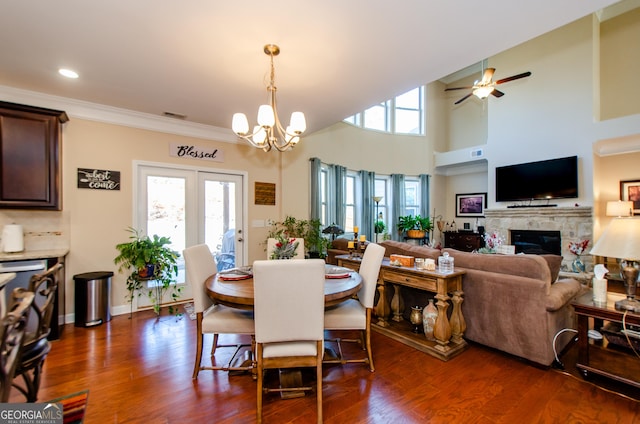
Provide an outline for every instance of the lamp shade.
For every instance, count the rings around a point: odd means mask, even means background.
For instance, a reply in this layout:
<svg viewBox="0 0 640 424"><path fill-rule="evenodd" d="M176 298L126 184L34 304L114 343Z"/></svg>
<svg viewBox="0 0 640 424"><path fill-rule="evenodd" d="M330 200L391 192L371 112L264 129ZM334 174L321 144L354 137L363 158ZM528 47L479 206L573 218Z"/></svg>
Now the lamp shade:
<svg viewBox="0 0 640 424"><path fill-rule="evenodd" d="M589 254L600 256L636 261L640 260L640 219L636 218L614 218L605 230L591 250Z"/></svg>
<svg viewBox="0 0 640 424"><path fill-rule="evenodd" d="M606 209L606 216L610 216L625 217L631 216L633 207L633 201L622 201L611 201L607 202Z"/></svg>
<svg viewBox="0 0 640 424"><path fill-rule="evenodd" d="M477 97L481 99L483 99L487 97L493 92L495 87L491 86L485 86L481 87L478 87L474 89L473 90L473 94Z"/></svg>

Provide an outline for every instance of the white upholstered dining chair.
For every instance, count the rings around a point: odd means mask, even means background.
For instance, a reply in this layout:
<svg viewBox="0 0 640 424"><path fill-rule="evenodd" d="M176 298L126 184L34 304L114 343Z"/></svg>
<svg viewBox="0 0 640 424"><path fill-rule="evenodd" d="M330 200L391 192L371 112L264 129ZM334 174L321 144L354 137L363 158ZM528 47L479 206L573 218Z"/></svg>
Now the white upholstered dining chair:
<svg viewBox="0 0 640 424"><path fill-rule="evenodd" d="M298 242L293 259L305 259L304 246L304 238L294 238L293 241ZM273 252L276 247L278 240L274 238L267 238L267 259L272 259L271 257Z"/></svg>
<svg viewBox="0 0 640 424"><path fill-rule="evenodd" d="M322 423L322 369L324 321L323 323L324 303L325 264L322 259L290 259L292 260L255 261L253 265L254 283L254 301L257 374L257 422L262 423L263 393L274 391L313 390L312 386L293 388L277 388L273 389L264 387L264 372L268 369L315 367L316 373L317 420Z"/></svg>
<svg viewBox="0 0 640 424"><path fill-rule="evenodd" d="M254 352L254 341L253 336L255 327L252 312L228 307L218 304L214 304L207 294L205 284L206 279L212 275L216 274L217 266L213 256L206 243L189 247L183 250L186 272L186 279L192 288L194 304L194 312L196 313L197 339L196 354L192 378L197 379L200 370L244 371L253 369L253 364L245 366L233 367L232 363L241 349L247 345L242 344L226 345L218 345L218 334L252 335L251 351ZM202 366L202 358L203 338L204 334L213 334L213 342L211 351L212 361L217 347L234 347L235 351L225 366Z"/></svg>
<svg viewBox="0 0 640 424"><path fill-rule="evenodd" d="M366 249L360 265L359 272L364 283L357 295L357 299L351 299L326 309L324 314L325 330L361 330L361 336L360 342L367 353L367 357L360 359L345 359L342 354L341 341L351 341L348 339L339 339L332 340L338 343L339 353L339 358L335 360L327 360L326 363L351 363L355 362L368 363L371 372L375 371L371 346L371 318L379 272L386 248L374 243L369 243Z"/></svg>

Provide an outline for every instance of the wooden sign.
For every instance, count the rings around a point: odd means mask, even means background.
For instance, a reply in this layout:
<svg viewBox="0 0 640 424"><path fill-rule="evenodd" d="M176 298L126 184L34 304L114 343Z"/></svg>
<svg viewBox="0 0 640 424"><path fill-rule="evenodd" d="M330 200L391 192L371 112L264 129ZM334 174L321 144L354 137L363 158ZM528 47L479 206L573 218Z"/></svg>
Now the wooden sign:
<svg viewBox="0 0 640 424"><path fill-rule="evenodd" d="M272 183L255 182L255 205L275 205L276 189L276 184Z"/></svg>
<svg viewBox="0 0 640 424"><path fill-rule="evenodd" d="M77 187L82 188L104 190L120 190L120 171L115 171L94 169L78 168L77 171Z"/></svg>

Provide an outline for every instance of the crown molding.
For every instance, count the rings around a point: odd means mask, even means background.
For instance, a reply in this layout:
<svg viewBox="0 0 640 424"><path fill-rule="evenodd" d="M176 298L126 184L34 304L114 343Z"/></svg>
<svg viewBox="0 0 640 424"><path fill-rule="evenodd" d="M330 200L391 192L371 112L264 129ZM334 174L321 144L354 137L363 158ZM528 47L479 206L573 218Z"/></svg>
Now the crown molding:
<svg viewBox="0 0 640 424"><path fill-rule="evenodd" d="M27 104L58 110L64 110L70 118L76 118L141 129L202 139L234 143L239 143L236 135L228 129L160 116L73 99L57 96L0 85L0 96L2 100L14 103Z"/></svg>

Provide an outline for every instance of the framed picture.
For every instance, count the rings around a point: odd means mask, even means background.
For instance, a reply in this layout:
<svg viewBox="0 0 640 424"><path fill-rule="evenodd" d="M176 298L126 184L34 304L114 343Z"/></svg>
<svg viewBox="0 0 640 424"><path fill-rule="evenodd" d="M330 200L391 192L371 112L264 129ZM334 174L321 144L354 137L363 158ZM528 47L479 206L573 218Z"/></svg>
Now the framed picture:
<svg viewBox="0 0 640 424"><path fill-rule="evenodd" d="M486 204L487 193L473 193L469 194L456 194L456 217L483 217Z"/></svg>
<svg viewBox="0 0 640 424"><path fill-rule="evenodd" d="M620 181L620 200L633 202L633 215L640 215L640 180L626 180L624 181Z"/></svg>

